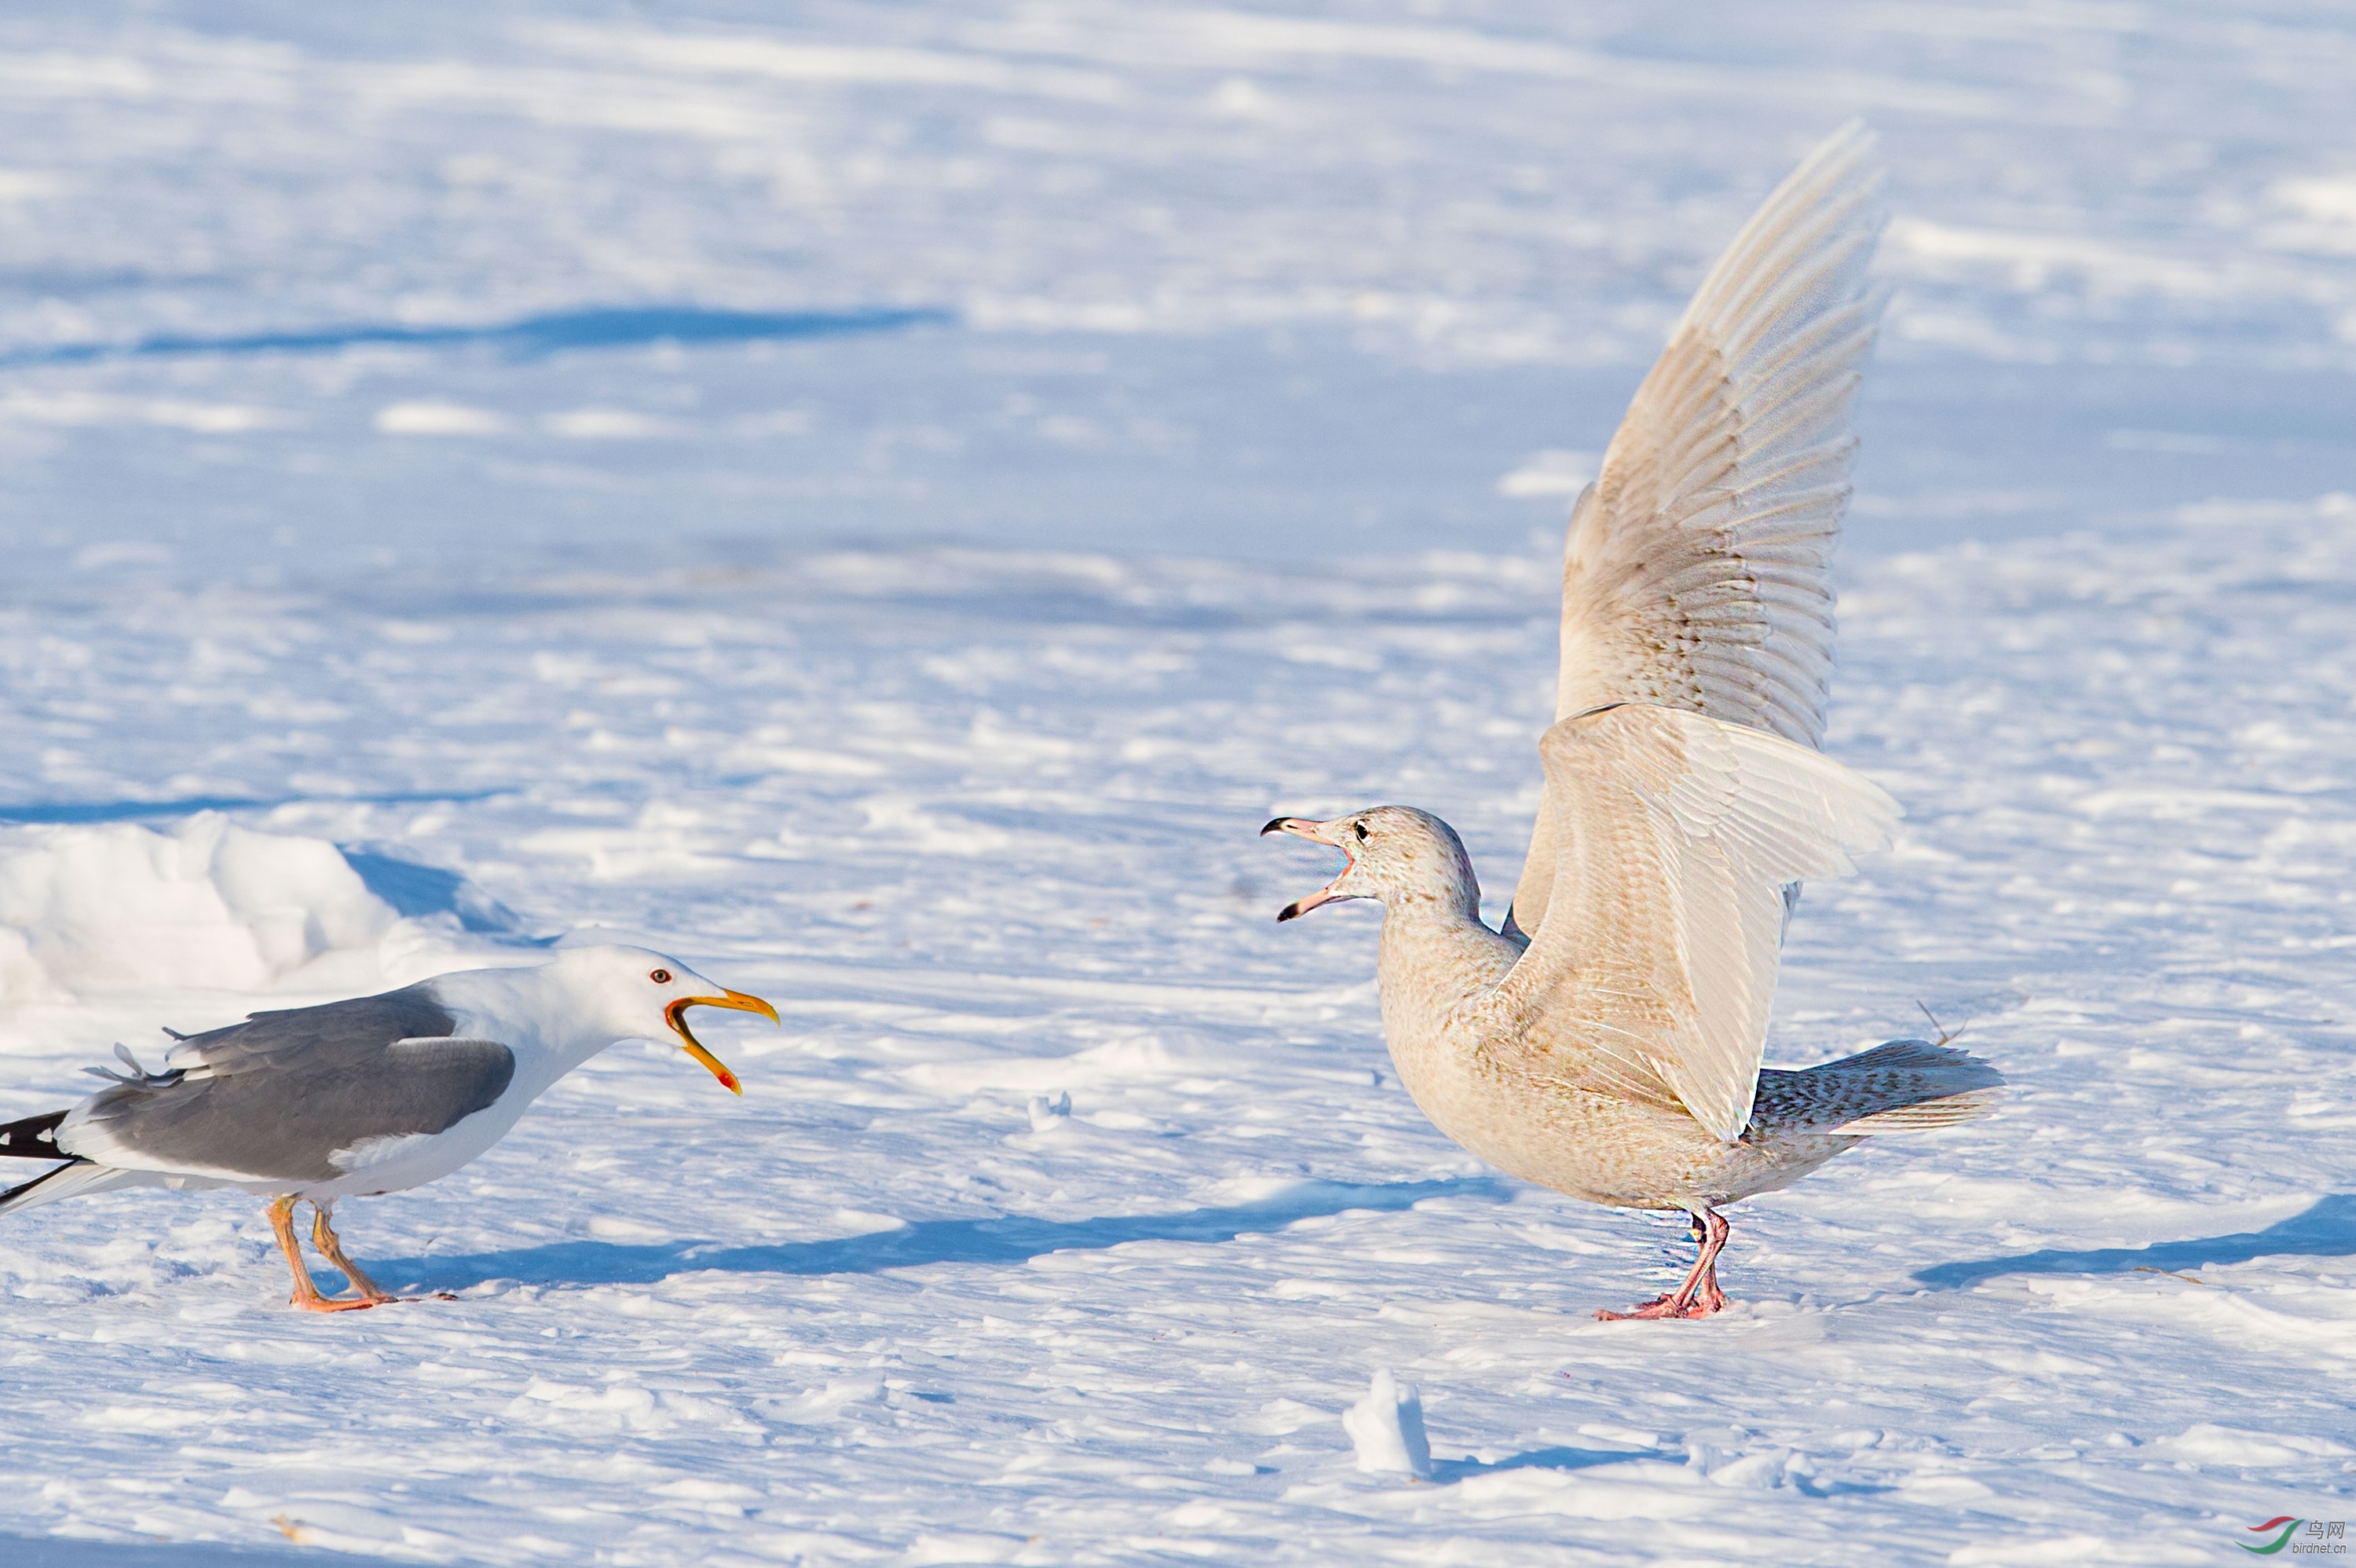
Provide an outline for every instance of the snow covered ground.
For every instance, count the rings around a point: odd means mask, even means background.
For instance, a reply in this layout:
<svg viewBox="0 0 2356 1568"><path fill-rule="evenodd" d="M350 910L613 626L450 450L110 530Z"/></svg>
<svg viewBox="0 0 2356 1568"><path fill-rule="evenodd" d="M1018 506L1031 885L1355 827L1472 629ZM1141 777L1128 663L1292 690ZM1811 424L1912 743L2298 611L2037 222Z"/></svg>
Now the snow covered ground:
<svg viewBox="0 0 2356 1568"><path fill-rule="evenodd" d="M568 931L641 939L780 1004L786 1029L713 1024L742 1102L673 1053L625 1046L568 1080L492 1155L438 1186L346 1208L346 1236L380 1277L460 1299L322 1320L293 1315L260 1206L236 1196L117 1193L11 1218L0 1236L0 1560L127 1567L371 1553L428 1563L2216 1563L2265 1518L2356 1512L2356 27L2330 5L1290 6L886 5L322 8L190 2L0 16L0 1117L62 1105L112 1044L529 952ZM1852 112L1884 132L1895 304L1868 397L1831 746L1908 805L1899 851L1810 894L1792 932L1773 1059L1800 1064L1920 1029L1925 1004L2019 1086L1994 1120L1868 1149L1734 1215L1730 1314L1699 1325L1592 1322L1676 1277L1683 1230L1513 1184L1460 1153L1405 1100L1380 1047L1365 906L1270 923L1331 867L1252 833L1269 814L1405 800L1450 817L1502 896L1536 803L1560 512L1699 269L1800 150ZM1360 1469L1359 1452L1413 1456L1407 1387L1418 1392L1429 1476Z"/></svg>

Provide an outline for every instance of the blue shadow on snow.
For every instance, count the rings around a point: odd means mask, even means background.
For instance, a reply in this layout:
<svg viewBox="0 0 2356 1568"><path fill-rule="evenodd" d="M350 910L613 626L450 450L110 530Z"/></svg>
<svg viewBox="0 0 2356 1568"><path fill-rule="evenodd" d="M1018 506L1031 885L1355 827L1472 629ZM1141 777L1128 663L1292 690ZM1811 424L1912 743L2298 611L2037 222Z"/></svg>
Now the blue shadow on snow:
<svg viewBox="0 0 2356 1568"><path fill-rule="evenodd" d="M521 925L515 914L455 872L359 848L338 846L341 855L367 889L404 918L449 912L468 932L515 936ZM85 825L189 816L207 811L268 809L285 805L327 799L380 805L473 803L511 792L487 790L469 792L391 793L337 797L295 796L275 798L195 797L168 801L133 801L0 806L0 825Z"/></svg>
<svg viewBox="0 0 2356 1568"><path fill-rule="evenodd" d="M2180 1273L2203 1266L2246 1263L2262 1256L2284 1254L2330 1257L2356 1255L2356 1195L2329 1195L2301 1212L2261 1231L2184 1241L2156 1243L2143 1247L2063 1251L2056 1250L1943 1264L1917 1272L1914 1280L1933 1289L1954 1289L2005 1275L2118 1274L2147 1269Z"/></svg>
<svg viewBox="0 0 2356 1568"><path fill-rule="evenodd" d="M479 933L510 933L518 928L518 917L456 872L364 849L338 846L343 858L370 892L404 918L445 913L455 916L464 930Z"/></svg>
<svg viewBox="0 0 2356 1568"><path fill-rule="evenodd" d="M657 343L707 344L809 338L885 332L920 325L953 324L954 313L937 307L881 307L779 313L710 309L689 306L595 308L534 315L501 325L426 326L357 324L308 330L213 336L161 336L123 344L72 344L0 354L0 368L128 357L274 352L321 352L364 345L443 346L481 344L502 347L518 357L535 357L566 350L616 348Z"/></svg>
<svg viewBox="0 0 2356 1568"><path fill-rule="evenodd" d="M695 1242L639 1245L579 1240L484 1253L390 1259L369 1263L369 1271L421 1288L459 1290L497 1279L573 1285L649 1284L681 1274L709 1271L792 1275L861 1275L939 1264L1010 1265L1059 1252L1103 1250L1141 1241L1223 1243L1244 1234L1276 1231L1302 1220L1356 1210L1397 1211L1435 1197L1503 1197L1505 1185L1483 1178L1374 1185L1305 1182L1267 1200L1168 1214L1104 1217L1066 1222L1025 1217L921 1221L888 1231L834 1240L738 1247Z"/></svg>
<svg viewBox="0 0 2356 1568"><path fill-rule="evenodd" d="M190 816L208 811L266 810L290 805L323 802L378 805L463 804L481 801L512 792L508 790L481 790L469 792L414 792L330 796L295 795L271 798L223 797L193 797L158 801L123 801L80 803L36 803L16 805L0 805L0 825L88 824Z"/></svg>
<svg viewBox="0 0 2356 1568"><path fill-rule="evenodd" d="M1433 1459L1431 1479L1447 1485L1476 1476L1521 1469L1574 1470L1644 1459L1662 1460L1673 1457L1655 1449L1591 1450L1568 1446L1556 1446L1516 1455L1490 1464L1470 1458L1460 1460ZM1673 1462L1682 1462L1683 1456L1676 1456Z"/></svg>
<svg viewBox="0 0 2356 1568"><path fill-rule="evenodd" d="M32 1537L0 1535L0 1563L10 1568L266 1568L267 1564L327 1559L348 1563L349 1557L322 1549L314 1552L289 1546L244 1546L206 1541L145 1541L123 1543L51 1535Z"/></svg>

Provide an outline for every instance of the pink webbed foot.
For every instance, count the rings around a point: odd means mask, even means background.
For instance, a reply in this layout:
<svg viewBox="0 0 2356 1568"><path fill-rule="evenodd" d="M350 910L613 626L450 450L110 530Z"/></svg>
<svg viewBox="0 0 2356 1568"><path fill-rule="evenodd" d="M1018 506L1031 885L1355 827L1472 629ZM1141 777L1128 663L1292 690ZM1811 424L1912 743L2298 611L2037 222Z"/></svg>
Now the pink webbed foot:
<svg viewBox="0 0 2356 1568"><path fill-rule="evenodd" d="M1655 1298L1623 1312L1598 1309L1595 1314L1596 1319L1607 1321L1679 1318L1695 1319L1709 1316L1723 1308L1726 1301L1721 1295L1713 1301L1698 1297L1682 1301L1673 1296Z"/></svg>
<svg viewBox="0 0 2356 1568"><path fill-rule="evenodd" d="M1640 1304L1622 1313L1600 1308L1595 1315L1600 1321L1703 1318L1725 1308L1728 1303L1715 1278L1715 1264L1730 1232L1730 1225L1713 1210L1705 1210L1693 1217L1700 1251L1697 1262L1677 1290Z"/></svg>

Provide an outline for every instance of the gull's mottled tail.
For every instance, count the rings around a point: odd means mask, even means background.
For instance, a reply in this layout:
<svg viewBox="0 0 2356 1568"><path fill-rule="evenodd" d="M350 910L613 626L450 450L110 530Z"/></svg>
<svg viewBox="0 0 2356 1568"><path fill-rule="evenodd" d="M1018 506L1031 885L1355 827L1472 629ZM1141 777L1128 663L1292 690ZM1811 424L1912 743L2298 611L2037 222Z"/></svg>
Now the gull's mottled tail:
<svg viewBox="0 0 2356 1568"><path fill-rule="evenodd" d="M1891 1041L1856 1055L1799 1072L1767 1070L1761 1072L1752 1121L1761 1129L1858 1136L1930 1130L1974 1119L1991 1110L2006 1082L1989 1063L1962 1050L1918 1040Z"/></svg>

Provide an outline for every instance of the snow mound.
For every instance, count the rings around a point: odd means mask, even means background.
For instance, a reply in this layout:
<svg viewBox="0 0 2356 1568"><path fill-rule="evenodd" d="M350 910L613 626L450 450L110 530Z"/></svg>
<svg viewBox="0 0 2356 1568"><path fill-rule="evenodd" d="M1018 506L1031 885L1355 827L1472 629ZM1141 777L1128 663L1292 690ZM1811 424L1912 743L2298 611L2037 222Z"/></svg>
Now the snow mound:
<svg viewBox="0 0 2356 1568"><path fill-rule="evenodd" d="M1387 1369L1374 1374L1367 1398L1349 1407L1343 1414L1344 1427L1353 1442L1358 1469L1376 1473L1406 1474L1428 1478L1433 1472L1418 1385L1399 1384Z"/></svg>
<svg viewBox="0 0 2356 1568"><path fill-rule="evenodd" d="M336 845L324 839L261 832L237 826L217 813L203 813L166 832L134 824L42 826L0 832L0 1005L68 1001L82 991L186 987L260 992L330 954L373 954L406 924L402 912L377 894ZM412 927L407 947L434 934Z"/></svg>

